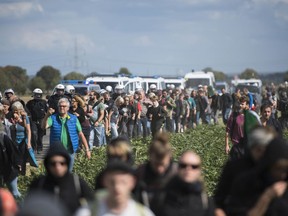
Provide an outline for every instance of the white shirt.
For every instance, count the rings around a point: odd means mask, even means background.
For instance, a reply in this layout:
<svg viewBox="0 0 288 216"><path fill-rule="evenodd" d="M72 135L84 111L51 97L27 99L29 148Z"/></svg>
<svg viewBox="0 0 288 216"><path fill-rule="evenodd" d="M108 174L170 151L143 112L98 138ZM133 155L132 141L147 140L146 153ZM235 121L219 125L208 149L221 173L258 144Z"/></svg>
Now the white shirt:
<svg viewBox="0 0 288 216"><path fill-rule="evenodd" d="M137 203L132 199L130 199L127 206L123 211L122 213L118 214L113 213L109 210L105 201L106 200L99 200L97 216L154 216L154 215L151 210L139 203Z"/></svg>

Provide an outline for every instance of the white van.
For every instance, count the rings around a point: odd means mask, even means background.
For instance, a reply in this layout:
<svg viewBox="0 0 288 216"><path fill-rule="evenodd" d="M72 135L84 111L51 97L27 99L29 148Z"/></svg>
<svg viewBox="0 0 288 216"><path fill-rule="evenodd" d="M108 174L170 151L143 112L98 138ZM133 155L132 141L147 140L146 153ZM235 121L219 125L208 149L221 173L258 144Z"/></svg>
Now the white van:
<svg viewBox="0 0 288 216"><path fill-rule="evenodd" d="M98 91L100 91L100 87L99 85L92 82L88 82L85 80L61 80L61 82L59 82L65 86L70 85L71 85L75 88L75 92L81 95L85 95L87 91L89 91L88 92L93 90ZM54 89L52 94L54 94L55 90Z"/></svg>
<svg viewBox="0 0 288 216"><path fill-rule="evenodd" d="M164 83L164 78L160 77L142 77L143 79L144 86L143 90L146 92L147 92L152 84L155 84L157 89L157 90L161 90L166 89L165 82Z"/></svg>
<svg viewBox="0 0 288 216"><path fill-rule="evenodd" d="M197 71L195 72L191 72L187 73L184 77L185 81L185 84L186 88L198 89L196 88L200 85L205 85L214 87L215 79L214 73L212 72Z"/></svg>
<svg viewBox="0 0 288 216"><path fill-rule="evenodd" d="M92 82L99 85L101 89L105 89L107 86L111 86L113 89L114 90L117 85L123 86L124 88L125 84L129 81L129 78L128 77L116 76L109 75L109 76L102 75L100 76L90 77L85 80L88 82Z"/></svg>
<svg viewBox="0 0 288 216"><path fill-rule="evenodd" d="M164 78L164 83L165 81L166 88L171 88L171 85L175 87L173 88L179 88L179 87L184 89L185 87L185 79L182 77L176 78L172 78L172 77L170 78Z"/></svg>

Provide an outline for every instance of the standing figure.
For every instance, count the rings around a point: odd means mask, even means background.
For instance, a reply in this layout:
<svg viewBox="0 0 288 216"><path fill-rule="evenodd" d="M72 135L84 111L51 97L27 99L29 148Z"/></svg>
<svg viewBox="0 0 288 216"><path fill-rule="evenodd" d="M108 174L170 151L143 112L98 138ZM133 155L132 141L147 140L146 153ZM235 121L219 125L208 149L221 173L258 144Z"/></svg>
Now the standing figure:
<svg viewBox="0 0 288 216"><path fill-rule="evenodd" d="M26 106L30 113L31 117L31 127L33 136L32 137L32 141L34 141L34 143L33 147L38 153L42 151L43 149L43 135L44 137L46 131L41 127L42 123L43 120L48 109L46 100L42 99L42 96L43 92L41 89L37 88L33 90L33 99L28 101L26 105Z"/></svg>

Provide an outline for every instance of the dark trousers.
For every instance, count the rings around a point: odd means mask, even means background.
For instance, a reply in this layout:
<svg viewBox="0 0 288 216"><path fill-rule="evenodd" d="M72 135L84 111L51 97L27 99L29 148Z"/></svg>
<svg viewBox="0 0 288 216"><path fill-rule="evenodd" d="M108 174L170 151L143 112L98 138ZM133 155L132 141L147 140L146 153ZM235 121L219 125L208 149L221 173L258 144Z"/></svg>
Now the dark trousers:
<svg viewBox="0 0 288 216"><path fill-rule="evenodd" d="M166 120L166 130L169 132L173 133L174 131L174 120L169 117L167 117Z"/></svg>
<svg viewBox="0 0 288 216"><path fill-rule="evenodd" d="M159 120L155 120L153 121L152 119L151 124L151 129L152 137L153 137L159 132L163 125L163 119Z"/></svg>
<svg viewBox="0 0 288 216"><path fill-rule="evenodd" d="M47 130L43 130L41 126L41 121L33 122L35 121L31 122L31 126L32 138L32 146L34 150L41 151L43 148L43 136L45 135L46 131Z"/></svg>

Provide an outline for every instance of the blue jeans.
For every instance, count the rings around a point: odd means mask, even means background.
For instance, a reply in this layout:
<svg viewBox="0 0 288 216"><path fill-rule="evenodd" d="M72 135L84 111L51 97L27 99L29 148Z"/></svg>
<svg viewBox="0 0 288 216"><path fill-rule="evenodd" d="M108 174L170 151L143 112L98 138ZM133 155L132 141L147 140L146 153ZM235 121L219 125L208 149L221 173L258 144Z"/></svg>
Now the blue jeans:
<svg viewBox="0 0 288 216"><path fill-rule="evenodd" d="M118 132L116 123L110 123L111 125L111 139L114 139L118 137Z"/></svg>
<svg viewBox="0 0 288 216"><path fill-rule="evenodd" d="M73 154L70 154L70 157L71 161L70 159L69 170L71 174L72 172L75 160L75 153L71 153Z"/></svg>
<svg viewBox="0 0 288 216"><path fill-rule="evenodd" d="M147 117L142 117L139 119L138 126L138 137L141 133L144 138L146 138L147 134Z"/></svg>
<svg viewBox="0 0 288 216"><path fill-rule="evenodd" d="M98 147L103 145L106 144L105 129L102 125L100 126L94 127L93 125L91 128L89 140L89 146L91 150L93 146L97 146Z"/></svg>
<svg viewBox="0 0 288 216"><path fill-rule="evenodd" d="M17 177L11 181L8 185L8 188L11 192L15 198L19 198L21 197L21 193L19 192L18 187L17 180L18 182L18 177Z"/></svg>

